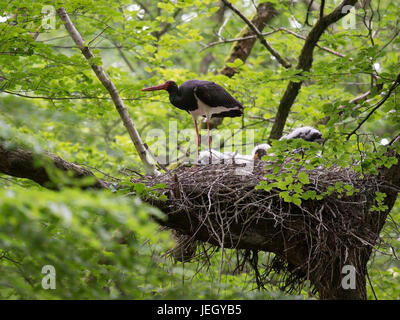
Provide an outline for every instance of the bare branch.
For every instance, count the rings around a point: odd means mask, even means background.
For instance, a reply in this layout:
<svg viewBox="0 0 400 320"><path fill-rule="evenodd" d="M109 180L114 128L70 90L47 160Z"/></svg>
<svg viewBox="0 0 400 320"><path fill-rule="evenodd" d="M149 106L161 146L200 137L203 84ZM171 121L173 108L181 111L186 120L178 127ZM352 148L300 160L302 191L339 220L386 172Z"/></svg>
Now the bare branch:
<svg viewBox="0 0 400 320"><path fill-rule="evenodd" d="M248 36L239 38L227 39L222 39L218 41L212 42L207 45L203 48L200 50L202 51L217 45L239 41L248 40L248 39L257 38L257 35L250 35ZM263 36L267 36L273 34L277 32L285 32L290 34L300 39L305 40L306 40L306 37L291 30L283 27L278 28L271 31L262 33ZM345 57L345 55L326 47L317 44L316 46L320 49L327 52L337 56L340 57Z"/></svg>
<svg viewBox="0 0 400 320"><path fill-rule="evenodd" d="M122 47L117 41L113 40L112 43L113 43L115 47L118 51L121 57L124 61L132 73L136 72L135 71L131 63L127 57L126 56L122 49Z"/></svg>
<svg viewBox="0 0 400 320"><path fill-rule="evenodd" d="M234 42L247 40L257 38L257 35L247 35L249 36L234 38L230 39L226 39L222 38L218 41L211 42L203 47L201 50L202 51L203 51L210 48L215 46L218 45L226 43L230 43ZM278 29L270 32L268 32L262 33L263 36L266 36L277 32L281 30Z"/></svg>
<svg viewBox="0 0 400 320"><path fill-rule="evenodd" d="M239 59L244 62L245 62L249 56L256 41L256 37L252 29L247 25L246 25L239 34L241 37L245 38L248 36L252 36L249 38L237 41L232 45L229 55L225 62L225 66L221 69L219 73L228 77L232 77L237 73L237 68L232 67L227 64L233 62L237 59ZM264 2L257 5L257 10L254 16L252 17L251 22L256 26L259 31L262 31L266 25L272 18L276 16L277 12L273 5L269 2ZM211 128L214 128L221 124L224 118L212 118L210 124Z"/></svg>
<svg viewBox="0 0 400 320"><path fill-rule="evenodd" d="M277 60L278 62L286 68L290 68L291 66L290 62L289 62L278 53L265 39L261 33L255 25L234 6L227 0L222 0L227 7L228 7L238 15L250 28L257 36L259 40L266 48Z"/></svg>
<svg viewBox="0 0 400 320"><path fill-rule="evenodd" d="M380 91L383 87L383 83L379 83L374 85L371 89L356 97L348 101L348 105L356 105L360 103L361 101L366 100L367 102L367 98L376 90ZM330 116L326 116L317 123L320 124L326 125L330 119L331 118ZM339 110L341 110L338 115L342 115L347 106L343 105L338 107ZM353 110L356 110L360 108L360 105L353 107Z"/></svg>
<svg viewBox="0 0 400 320"><path fill-rule="evenodd" d="M75 43L80 49L85 58L88 60L93 70L98 78L109 93L120 116L124 124L127 129L132 141L147 172L151 174L156 174L158 173L155 167L149 160L147 156L146 150L138 132L122 100L116 87L103 70L101 66L96 65L93 61L94 56L89 47L84 45L84 41L79 33L71 21L65 9L61 7L57 11L58 14L63 22L66 29Z"/></svg>
<svg viewBox="0 0 400 320"><path fill-rule="evenodd" d="M349 140L351 136L355 134L361 127L371 116L372 114L382 106L391 95L394 90L400 85L400 73L397 77L397 78L393 83L384 97L379 102L356 127L352 132L347 135L347 140Z"/></svg>
<svg viewBox="0 0 400 320"><path fill-rule="evenodd" d="M162 30L156 31L152 34L159 40L162 36L163 35L169 31L172 26L172 23L165 23L163 26ZM174 19L179 15L182 10L181 8L178 8L173 14L172 16Z"/></svg>
<svg viewBox="0 0 400 320"><path fill-rule="evenodd" d="M233 62L237 59L239 59L245 62L250 54L254 45L256 41L256 36L253 30L247 25L241 30L238 38L244 38L234 42L229 55L226 60L226 63ZM265 2L258 5L256 13L251 21L257 28L261 32L269 21L275 16L277 15L277 11L272 4L268 2ZM222 74L231 77L237 72L236 69L225 65L220 72ZM221 118L214 118L217 119L223 119Z"/></svg>
<svg viewBox="0 0 400 320"><path fill-rule="evenodd" d="M91 43L92 43L106 31L109 27L108 25L104 28L102 28L104 29L91 40L87 43L87 45L89 48Z"/></svg>

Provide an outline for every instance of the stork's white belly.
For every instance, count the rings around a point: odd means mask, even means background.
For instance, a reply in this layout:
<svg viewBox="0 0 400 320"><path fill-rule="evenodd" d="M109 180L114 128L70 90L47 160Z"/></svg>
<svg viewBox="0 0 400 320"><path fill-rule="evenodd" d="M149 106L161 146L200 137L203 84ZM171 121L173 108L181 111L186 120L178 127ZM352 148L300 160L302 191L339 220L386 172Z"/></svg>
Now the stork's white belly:
<svg viewBox="0 0 400 320"><path fill-rule="evenodd" d="M196 110L190 112L193 118L196 119L200 116L204 116L210 119L213 114L218 114L220 113L239 109L239 106L234 108L227 108L222 106L212 107L211 107L204 103L194 94L197 101L198 107Z"/></svg>

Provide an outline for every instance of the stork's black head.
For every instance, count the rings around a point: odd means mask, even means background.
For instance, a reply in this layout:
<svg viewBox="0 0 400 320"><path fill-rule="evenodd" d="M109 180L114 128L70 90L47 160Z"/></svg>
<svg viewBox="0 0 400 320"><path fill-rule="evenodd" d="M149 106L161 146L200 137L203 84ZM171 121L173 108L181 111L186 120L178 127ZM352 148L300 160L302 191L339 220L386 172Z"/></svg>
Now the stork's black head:
<svg viewBox="0 0 400 320"><path fill-rule="evenodd" d="M165 90L171 92L176 91L178 88L177 84L173 81L172 80L168 80L163 84L157 86L141 89L141 91L148 91Z"/></svg>

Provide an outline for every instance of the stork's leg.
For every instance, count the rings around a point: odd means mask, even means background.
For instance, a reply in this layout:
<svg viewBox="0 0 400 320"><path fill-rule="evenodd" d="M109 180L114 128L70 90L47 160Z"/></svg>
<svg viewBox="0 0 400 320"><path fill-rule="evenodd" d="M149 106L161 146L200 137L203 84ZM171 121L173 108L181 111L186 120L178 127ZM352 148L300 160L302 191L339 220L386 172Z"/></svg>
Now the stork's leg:
<svg viewBox="0 0 400 320"><path fill-rule="evenodd" d="M196 165L198 161L198 157L200 145L200 135L198 129L197 119L193 117L196 131L197 141L197 148L195 154L195 165Z"/></svg>
<svg viewBox="0 0 400 320"><path fill-rule="evenodd" d="M212 164L212 159L211 144L210 128L209 119L209 117L207 117L207 122L208 138L208 142L209 150L210 158L209 163Z"/></svg>

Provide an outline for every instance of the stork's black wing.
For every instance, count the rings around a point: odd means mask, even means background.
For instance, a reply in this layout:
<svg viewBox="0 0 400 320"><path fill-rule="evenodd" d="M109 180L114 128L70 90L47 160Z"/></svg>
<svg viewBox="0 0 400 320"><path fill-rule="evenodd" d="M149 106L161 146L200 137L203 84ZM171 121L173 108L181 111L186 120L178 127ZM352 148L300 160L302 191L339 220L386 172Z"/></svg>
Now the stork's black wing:
<svg viewBox="0 0 400 320"><path fill-rule="evenodd" d="M222 116L222 117L229 116L241 116L243 113L243 107L240 102L233 97L221 86L213 82L205 81L195 87L194 92L196 95L202 102L211 107L224 107L232 110L213 115L213 116L217 117Z"/></svg>

